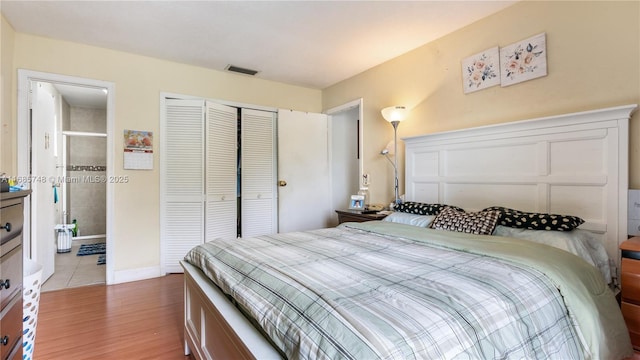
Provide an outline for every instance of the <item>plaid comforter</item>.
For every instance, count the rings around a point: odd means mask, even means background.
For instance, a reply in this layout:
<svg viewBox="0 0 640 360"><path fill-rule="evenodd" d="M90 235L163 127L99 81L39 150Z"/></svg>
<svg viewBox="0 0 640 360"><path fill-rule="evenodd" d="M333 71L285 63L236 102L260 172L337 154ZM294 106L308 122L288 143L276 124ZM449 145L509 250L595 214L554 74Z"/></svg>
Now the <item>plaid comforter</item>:
<svg viewBox="0 0 640 360"><path fill-rule="evenodd" d="M551 358L574 359L583 358L588 351L581 345L579 332L554 284L541 272L518 263L467 251L457 251L419 239L403 238L345 226L314 231L271 235L247 239L217 240L200 245L189 252L185 260L201 269L250 316L256 321L275 346L291 359L497 359L508 358L547 359Z"/></svg>

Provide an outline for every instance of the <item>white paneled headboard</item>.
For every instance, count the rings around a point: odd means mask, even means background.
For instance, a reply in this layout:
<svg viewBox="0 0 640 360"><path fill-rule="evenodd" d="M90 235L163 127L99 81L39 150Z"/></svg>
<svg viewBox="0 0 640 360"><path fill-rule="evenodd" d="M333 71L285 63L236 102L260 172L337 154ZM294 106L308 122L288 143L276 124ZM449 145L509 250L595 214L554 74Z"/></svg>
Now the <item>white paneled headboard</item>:
<svg viewBox="0 0 640 360"><path fill-rule="evenodd" d="M619 270L619 244L627 238L628 144L628 122L637 105L617 107L520 121L406 138L405 177L405 200L455 205L471 211L491 206L503 206L525 211L554 213L579 216L586 221L581 227L601 234L609 255Z"/></svg>

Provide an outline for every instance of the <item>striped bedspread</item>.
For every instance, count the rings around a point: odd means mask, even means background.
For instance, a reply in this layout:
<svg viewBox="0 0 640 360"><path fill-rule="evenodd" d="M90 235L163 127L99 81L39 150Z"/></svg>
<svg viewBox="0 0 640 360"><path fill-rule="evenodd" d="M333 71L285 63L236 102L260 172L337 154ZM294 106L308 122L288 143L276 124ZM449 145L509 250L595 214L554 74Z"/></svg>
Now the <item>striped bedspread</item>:
<svg viewBox="0 0 640 360"><path fill-rule="evenodd" d="M590 331L583 331L558 290L558 286L543 273L530 266L488 255L484 250L477 252L469 245L490 237L472 236L453 246L462 233L449 240L447 232L420 228L420 235L412 236L415 230L400 224L370 222L376 226L364 224L344 224L337 228L264 236L249 239L215 240L192 249L185 258L188 262L200 268L247 313L255 319L276 346L290 359L564 359L599 358L603 354L617 356L630 352L628 339L612 344L593 346ZM623 323L622 328L604 329L615 337L626 331ZM616 355L610 347L620 347ZM596 278L602 279L594 268Z"/></svg>

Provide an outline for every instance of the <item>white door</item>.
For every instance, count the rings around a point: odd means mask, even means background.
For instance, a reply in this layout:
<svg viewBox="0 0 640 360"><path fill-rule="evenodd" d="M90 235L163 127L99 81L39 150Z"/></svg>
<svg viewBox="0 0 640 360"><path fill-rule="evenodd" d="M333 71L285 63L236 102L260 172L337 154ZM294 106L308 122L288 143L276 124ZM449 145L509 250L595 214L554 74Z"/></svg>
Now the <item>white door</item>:
<svg viewBox="0 0 640 360"><path fill-rule="evenodd" d="M276 114L270 111L247 109L242 109L241 123L242 145L240 153L240 171L242 178L240 190L242 199L240 209L241 237L247 237L270 234L275 234L278 229L277 195L276 182L276 162L277 157L275 136Z"/></svg>
<svg viewBox="0 0 640 360"><path fill-rule="evenodd" d="M53 185L56 177L56 162L55 143L56 135L55 100L52 94L47 89L48 84L33 82L32 87L32 141L31 145L32 157L31 181L32 197L31 223L32 259L43 266L42 282L46 281L55 271L55 263L56 241L55 237L56 213L56 205Z"/></svg>
<svg viewBox="0 0 640 360"><path fill-rule="evenodd" d="M242 109L241 122L241 147L240 154L241 161L240 165L241 175L241 237L250 237L268 234L273 234L277 232L277 211L276 166L277 160L275 135L276 113L269 111L246 109Z"/></svg>
<svg viewBox="0 0 640 360"><path fill-rule="evenodd" d="M205 166L204 153L204 102L195 100L166 100L166 115L161 124L161 207L160 211L162 252L161 265L165 273L182 272L179 262L191 248L203 242L204 234L204 170Z"/></svg>
<svg viewBox="0 0 640 360"><path fill-rule="evenodd" d="M238 232L237 217L237 150L237 108L214 103L206 101L206 135L204 140L206 148L206 186L205 190L206 198L206 228L204 241L209 241L220 238L235 238Z"/></svg>
<svg viewBox="0 0 640 360"><path fill-rule="evenodd" d="M323 114L307 113L281 109L278 113L278 213L279 232L301 231L327 227L330 221L332 211L331 206L330 181L328 154L328 117Z"/></svg>

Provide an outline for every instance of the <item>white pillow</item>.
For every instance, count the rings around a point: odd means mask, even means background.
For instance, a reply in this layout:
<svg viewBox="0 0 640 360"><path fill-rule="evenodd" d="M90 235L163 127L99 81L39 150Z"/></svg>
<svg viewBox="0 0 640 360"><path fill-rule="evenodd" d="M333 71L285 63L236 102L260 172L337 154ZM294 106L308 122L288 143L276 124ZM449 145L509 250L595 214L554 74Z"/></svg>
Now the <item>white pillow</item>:
<svg viewBox="0 0 640 360"><path fill-rule="evenodd" d="M602 242L596 235L588 231L580 229L575 229L571 231L530 230L518 228L514 228L498 225L492 235L523 239L549 245L564 250L580 257L592 265L599 269L607 283L610 283L612 279L608 255Z"/></svg>
<svg viewBox="0 0 640 360"><path fill-rule="evenodd" d="M393 212L382 220L385 221L399 223L421 227L428 227L435 217L436 216L430 215L420 215L412 214L401 212Z"/></svg>

